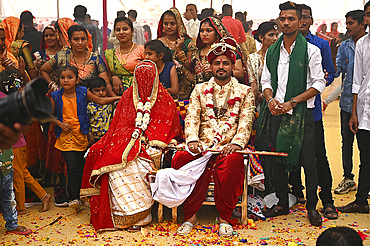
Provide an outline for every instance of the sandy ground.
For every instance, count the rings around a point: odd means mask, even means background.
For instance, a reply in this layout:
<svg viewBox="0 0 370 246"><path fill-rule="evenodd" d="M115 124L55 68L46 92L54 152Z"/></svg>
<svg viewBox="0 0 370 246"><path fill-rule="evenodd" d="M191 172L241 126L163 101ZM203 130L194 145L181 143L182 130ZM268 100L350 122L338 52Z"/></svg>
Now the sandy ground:
<svg viewBox="0 0 370 246"><path fill-rule="evenodd" d="M237 226L234 237L226 239L219 238L214 223L217 212L216 208L212 206L203 206L198 214L201 225L187 237L174 236L177 225L167 222L158 224L156 215L157 205L153 206L153 224L145 228L142 232L132 233L121 231L108 232L97 234L89 224L89 209L84 209L78 214L67 208L57 208L52 205L50 211L43 213L38 213L39 205L28 209L29 213L19 217L20 224L29 227L35 232L27 236L21 236L5 233L4 222L1 217L0 238L0 245L120 245L240 245L315 245L316 239L321 232L330 227L337 226L349 226L354 229L362 231L366 235L370 236L370 214L340 214L338 220L330 221L324 220L322 227L314 227L309 224L304 208L297 206L293 207L290 214L265 221L260 221L246 227ZM338 99L327 108L324 118L327 152L333 175L333 189L342 180L340 125ZM344 195L334 195L336 206L344 205L353 200L355 192ZM354 172L357 178L359 161L357 145L354 145ZM164 219L169 222L171 214L169 209L164 209ZM323 98L338 84L337 80L335 85L328 87L324 93ZM180 207L179 212L179 223L183 222L183 216ZM370 240L366 239L363 244L370 246ZM52 225L47 225L58 218L62 218ZM319 201L318 208L322 206Z"/></svg>

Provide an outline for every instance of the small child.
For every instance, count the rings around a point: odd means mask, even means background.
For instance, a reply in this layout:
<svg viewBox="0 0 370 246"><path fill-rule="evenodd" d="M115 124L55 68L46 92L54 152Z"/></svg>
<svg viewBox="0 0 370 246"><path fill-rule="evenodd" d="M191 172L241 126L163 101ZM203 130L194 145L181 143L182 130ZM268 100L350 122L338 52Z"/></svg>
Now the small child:
<svg viewBox="0 0 370 246"><path fill-rule="evenodd" d="M96 142L100 140L108 130L113 114L113 105L111 104L105 105L101 105L93 102L89 102L87 106L88 111L88 115L90 120L89 135L88 133L89 142L91 145ZM107 96L107 89L105 80L101 78L96 78L88 80L87 82L89 90L95 95L99 97L106 98Z"/></svg>
<svg viewBox="0 0 370 246"><path fill-rule="evenodd" d="M161 41L157 40L151 40L144 45L145 51L145 55L146 59L153 61L157 65L157 69L159 74L159 79L162 84L168 91L172 97L176 97L178 92L178 77L176 67L173 61L172 57L171 52Z"/></svg>
<svg viewBox="0 0 370 246"><path fill-rule="evenodd" d="M1 177L0 184L0 205L3 217L6 222L5 226L8 232L22 235L26 235L32 232L31 230L26 228L27 227L19 226L18 223L15 196L13 190L13 173L12 164L13 154L12 149L0 149L0 179Z"/></svg>
<svg viewBox="0 0 370 246"><path fill-rule="evenodd" d="M8 232L17 234L26 235L32 232L31 230L24 227L18 225L18 223L15 196L13 190L13 161L14 157L12 149L0 149L0 204L1 210L3 217L6 222L5 226ZM17 70L4 70L0 75L1 82L0 85L0 98L6 97L6 94L11 93L20 89L21 87L21 76Z"/></svg>
<svg viewBox="0 0 370 246"><path fill-rule="evenodd" d="M51 101L55 110L55 116L58 118L53 121L55 125L55 134L57 138L55 147L61 151L65 159L67 168L68 178L68 195L70 202L68 206L79 211L83 202L80 199L80 190L85 161L84 154L88 146L88 140L87 135L89 131L89 120L87 112L87 108L88 100L101 105L108 104L120 99L120 97L99 97L88 91L86 87L81 86L77 86L78 80L78 69L73 66L64 66L60 68L58 77L62 89L51 93L52 98Z"/></svg>
<svg viewBox="0 0 370 246"><path fill-rule="evenodd" d="M33 191L42 202L42 207L38 212L43 212L48 211L50 207L51 197L32 176L27 168L27 156L26 139L22 134L21 137L18 141L13 147L13 152L14 156L13 163L13 170L14 174L13 178L13 182L15 190L15 196L17 203L17 209L18 215L23 215L27 213L25 206L25 184ZM22 77L20 73L16 70L9 69L11 70L5 70L0 73L0 98L5 96L10 93L20 90L22 82Z"/></svg>

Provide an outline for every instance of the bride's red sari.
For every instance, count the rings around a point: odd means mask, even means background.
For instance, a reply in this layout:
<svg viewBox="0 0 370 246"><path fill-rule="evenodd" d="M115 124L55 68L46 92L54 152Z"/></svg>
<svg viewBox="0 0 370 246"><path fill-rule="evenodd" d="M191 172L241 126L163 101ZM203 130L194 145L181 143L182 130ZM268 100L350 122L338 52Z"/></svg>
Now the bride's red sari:
<svg viewBox="0 0 370 246"><path fill-rule="evenodd" d="M91 196L90 204L91 218L91 222L96 230L107 230L116 229L112 215L109 194L108 173L126 168L130 163L138 158L142 158L150 161L150 158L146 151L145 147L149 146L163 148L167 146L171 140L177 136L180 132L180 128L179 117L176 110L176 105L172 98L159 82L157 70L155 64L149 61L143 61L137 65L134 75L133 85L123 93L122 97L117 106L113 120L108 131L103 138L92 146L86 161L81 190L81 196ZM141 98L149 98L152 106L150 116L150 122L147 129L141 136L136 139L131 137L135 129L136 106ZM131 216L129 219L132 224L146 216L148 212L145 215L140 213L136 216ZM142 137L146 138L148 144L141 144Z"/></svg>

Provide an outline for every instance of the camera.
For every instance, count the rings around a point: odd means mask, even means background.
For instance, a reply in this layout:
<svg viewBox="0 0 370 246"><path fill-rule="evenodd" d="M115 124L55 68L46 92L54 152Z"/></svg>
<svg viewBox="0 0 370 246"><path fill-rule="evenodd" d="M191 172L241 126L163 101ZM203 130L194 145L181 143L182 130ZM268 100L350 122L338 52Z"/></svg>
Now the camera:
<svg viewBox="0 0 370 246"><path fill-rule="evenodd" d="M22 91L17 91L10 94L6 97L0 99L0 123L13 128L14 123L19 123L24 125L28 125L35 121L46 122L51 121L54 117L52 114L52 105L50 101L46 96L46 94L48 91L47 81L41 77L37 77L26 85Z"/></svg>

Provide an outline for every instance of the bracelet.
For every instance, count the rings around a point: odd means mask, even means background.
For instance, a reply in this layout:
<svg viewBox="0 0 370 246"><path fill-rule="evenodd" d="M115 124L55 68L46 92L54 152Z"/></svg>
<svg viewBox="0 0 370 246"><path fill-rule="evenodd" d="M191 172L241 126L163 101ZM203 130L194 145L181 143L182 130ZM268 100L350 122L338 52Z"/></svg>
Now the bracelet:
<svg viewBox="0 0 370 246"><path fill-rule="evenodd" d="M48 88L50 88L54 85L58 85L53 81L52 81L48 83Z"/></svg>
<svg viewBox="0 0 370 246"><path fill-rule="evenodd" d="M274 98L272 96L271 100L270 98L267 104L268 106L269 104Z"/></svg>
<svg viewBox="0 0 370 246"><path fill-rule="evenodd" d="M181 51L181 52L177 54L178 60L183 63L185 63L187 60L187 58L184 51Z"/></svg>
<svg viewBox="0 0 370 246"><path fill-rule="evenodd" d="M8 57L7 59L4 59L6 60L1 63L4 64L11 61Z"/></svg>
<svg viewBox="0 0 370 246"><path fill-rule="evenodd" d="M13 62L9 59L6 59L3 63L2 61L2 65L5 67L9 67L9 63L10 64Z"/></svg>
<svg viewBox="0 0 370 246"><path fill-rule="evenodd" d="M9 63L4 66L4 67L9 68L11 66L16 67L14 63L10 61Z"/></svg>

